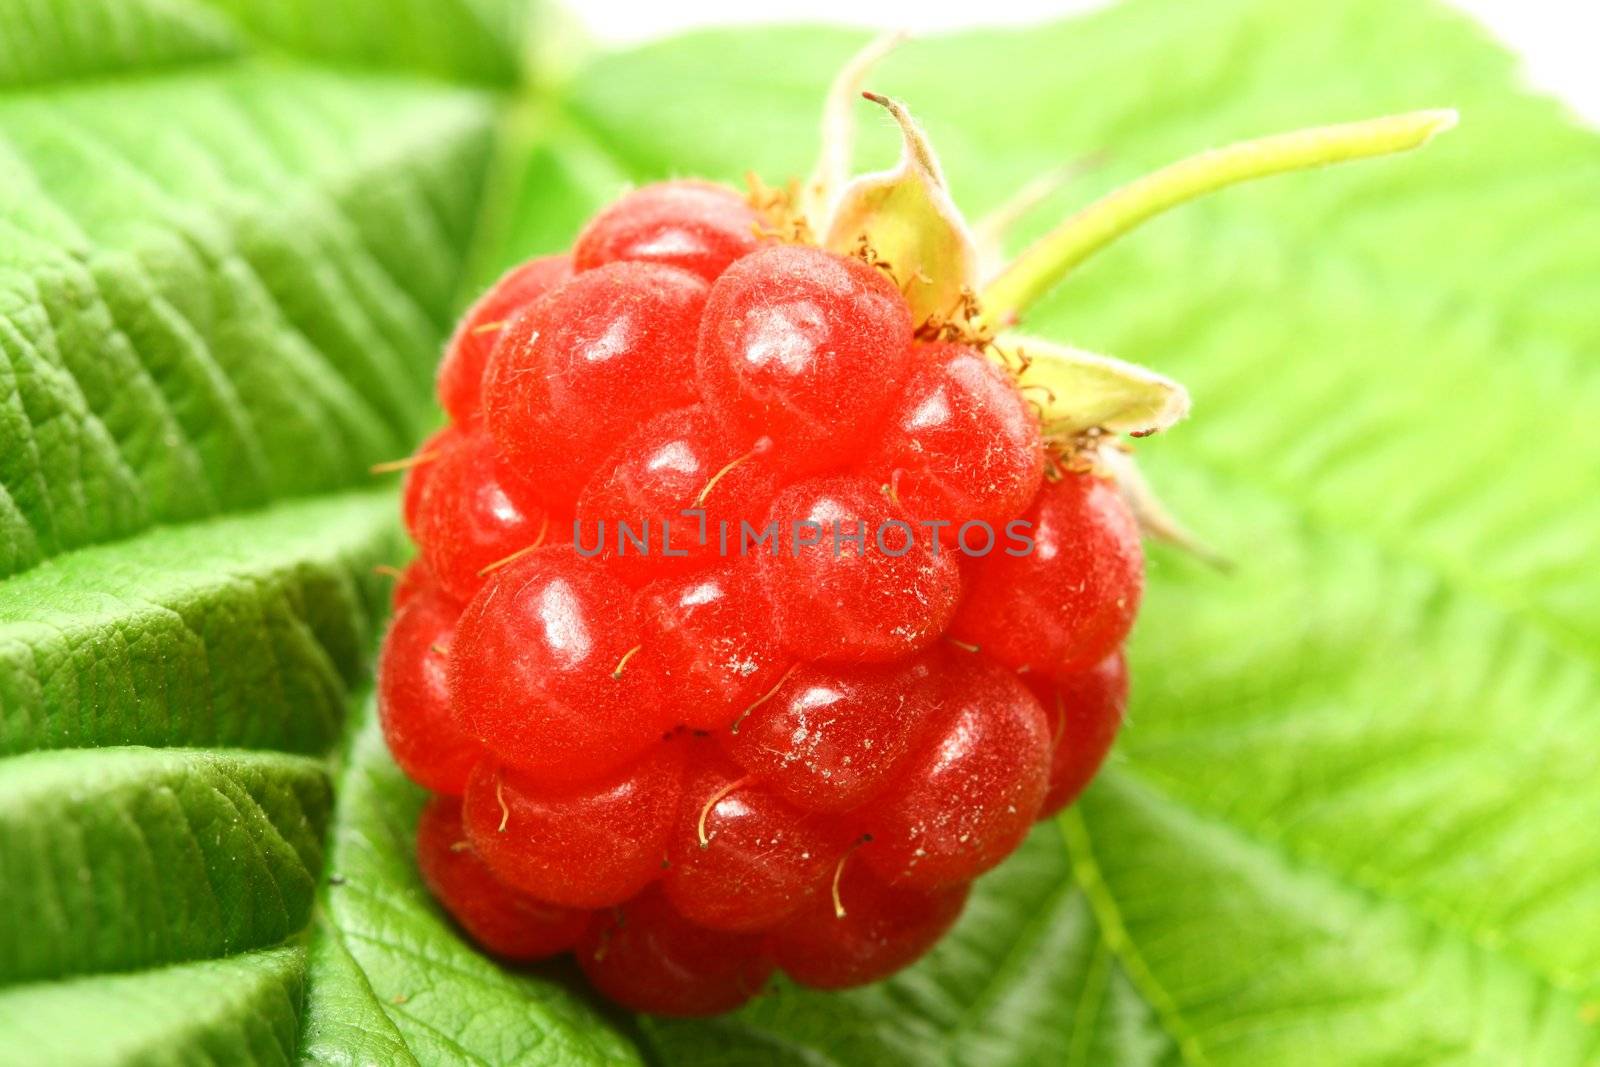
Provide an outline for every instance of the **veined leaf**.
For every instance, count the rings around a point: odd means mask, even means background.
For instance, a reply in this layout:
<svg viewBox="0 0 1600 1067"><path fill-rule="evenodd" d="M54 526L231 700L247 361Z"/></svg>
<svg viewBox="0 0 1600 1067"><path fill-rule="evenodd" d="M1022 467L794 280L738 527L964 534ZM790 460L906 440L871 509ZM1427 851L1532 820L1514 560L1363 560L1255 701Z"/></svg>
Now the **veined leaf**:
<svg viewBox="0 0 1600 1067"><path fill-rule="evenodd" d="M387 761L360 688L385 591L370 566L400 560L393 499L364 470L407 449L432 417L428 378L454 306L514 258L557 247L624 181L675 175L802 177L815 148L817 106L831 74L862 38L824 30L709 32L600 60L563 91L463 88L544 82L520 68L528 17L517 3L20 0L0 5L0 606L0 911L0 1063L397 1063L913 1065L1590 1064L1600 1057L1600 836L1600 721L1600 508L1579 477L1600 453L1591 279L1600 275L1600 140L1513 85L1509 61L1465 22L1421 0L1215 0L1183 6L1140 0L1071 24L912 42L872 82L910 105L938 144L953 199L975 217L1067 159L1106 160L1029 218L1018 246L1077 203L1192 150L1276 130L1422 107L1459 107L1463 127L1424 155L1234 190L1153 223L1078 271L1027 318L1028 334L1135 357L1190 387L1200 414L1138 452L1162 494L1239 565L1226 576L1158 547L1135 645L1132 719L1102 783L978 887L963 922L926 961L888 983L836 996L780 986L738 1015L698 1023L625 1018L593 1002L568 967L502 970L462 942L418 883L408 853L419 796Z"/></svg>

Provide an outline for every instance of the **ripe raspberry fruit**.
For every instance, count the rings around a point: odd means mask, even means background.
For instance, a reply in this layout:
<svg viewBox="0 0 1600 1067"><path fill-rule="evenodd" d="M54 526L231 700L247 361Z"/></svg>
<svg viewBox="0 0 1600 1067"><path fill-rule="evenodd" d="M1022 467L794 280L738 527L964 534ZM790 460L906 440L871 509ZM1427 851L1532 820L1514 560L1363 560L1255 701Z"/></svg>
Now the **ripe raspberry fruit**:
<svg viewBox="0 0 1600 1067"><path fill-rule="evenodd" d="M580 488L625 432L642 416L694 401L691 366L707 288L704 279L676 268L646 263L617 262L581 273L548 293L501 332L486 370L484 401L486 421L503 457L555 510L570 512Z"/></svg>
<svg viewBox="0 0 1600 1067"><path fill-rule="evenodd" d="M385 643L377 672L378 709L385 740L396 761L413 780L438 793L458 795L465 789L468 775L481 756L481 749L453 713L448 675L449 656L460 607L435 590L423 589L413 594L397 612Z"/></svg>
<svg viewBox="0 0 1600 1067"><path fill-rule="evenodd" d="M911 365L912 318L904 300L886 275L857 260L807 246L777 245L760 249L729 267L714 285L707 301L696 360L698 384L703 401L742 443L769 437L774 446L774 458L794 474L842 466L879 425Z"/></svg>
<svg viewBox="0 0 1600 1067"><path fill-rule="evenodd" d="M713 282L730 264L756 249L760 217L745 200L731 189L706 182L688 180L658 183L632 191L601 212L581 232L574 245L575 266L582 271L620 261L655 263L680 268Z"/></svg>
<svg viewBox="0 0 1600 1067"><path fill-rule="evenodd" d="M759 451L737 452L721 433L714 419L698 405L659 414L632 433L587 483L577 503L577 538L586 553L594 551L625 579L635 581L692 571L726 558L720 554L720 523L729 523L736 540L739 521L762 514L777 491L777 479L765 454Z"/></svg>
<svg viewBox="0 0 1600 1067"><path fill-rule="evenodd" d="M464 804L465 830L474 848L501 880L543 900L572 907L593 908L618 904L632 897L660 874L672 821L682 788L684 741L658 744L635 763L605 778L577 786L555 787L537 777L481 760L468 782Z"/></svg>
<svg viewBox="0 0 1600 1067"><path fill-rule="evenodd" d="M807 902L796 915L772 934L771 952L778 967L800 984L825 989L837 989L878 981L912 964L936 944L960 916L970 887L965 882L927 892L896 888L880 882L865 866L852 862L842 873L835 895L819 896Z"/></svg>
<svg viewBox="0 0 1600 1067"><path fill-rule="evenodd" d="M481 405L482 386L486 365L497 339L515 317L572 274L571 258L563 255L535 259L514 268L501 277L464 316L447 346L437 373L437 391L442 407L458 425L468 425L477 420Z"/></svg>
<svg viewBox="0 0 1600 1067"><path fill-rule="evenodd" d="M453 439L428 466L425 484L415 515L416 533L427 569L445 593L465 603L483 585L487 569L526 547L551 536L551 517L533 497L528 487L497 457L493 441L483 432L472 432Z"/></svg>
<svg viewBox="0 0 1600 1067"><path fill-rule="evenodd" d="M1068 474L1042 488L1024 519L1029 523L1033 549L1024 555L991 554L975 561L961 609L951 626L952 635L978 646L986 655L1007 666L1059 678L1094 665L1120 646L1130 631L1143 592L1143 558L1137 522L1112 483L1091 474Z"/></svg>
<svg viewBox="0 0 1600 1067"><path fill-rule="evenodd" d="M463 436L457 426L449 424L436 431L422 442L411 457L402 463L406 467L402 493L402 518L408 532L420 543L419 523L422 500L428 483L439 459L446 455Z"/></svg>
<svg viewBox="0 0 1600 1067"><path fill-rule="evenodd" d="M880 792L924 725L937 699L933 681L939 659L926 654L893 664L845 665L802 664L785 676L780 685L721 737L726 750L744 769L789 802L812 811L838 813L857 808Z"/></svg>
<svg viewBox="0 0 1600 1067"><path fill-rule="evenodd" d="M869 94L900 126L905 152L896 169L846 182L850 76L827 106L829 146L811 181L786 194L758 184L749 199L707 182L673 181L632 191L585 226L572 251L515 268L470 310L448 347L437 387L451 420L406 465L403 512L420 557L401 574L379 671L380 722L400 768L435 794L418 828L419 865L432 892L486 950L519 960L571 949L594 988L632 1010L691 1016L732 1010L760 992L776 965L800 984L832 989L882 979L917 960L957 921L972 881L1013 852L1033 822L1074 801L1106 757L1127 703L1125 644L1143 589L1138 514L1159 534L1174 531L1114 434L1147 437L1187 412L1183 388L1143 369L1012 331L1018 317L1066 271L1143 219L1198 191L1276 171L1418 144L1446 120L1432 112L1218 150L1087 207L987 279L930 144L902 104Z"/></svg>
<svg viewBox="0 0 1600 1067"><path fill-rule="evenodd" d="M925 529L919 529L870 482L857 477L831 476L794 483L777 496L766 515L780 539L758 558L759 572L782 645L797 657L837 661L884 662L908 656L934 642L950 622L960 596L961 575L953 552L941 550Z"/></svg>
<svg viewBox="0 0 1600 1067"><path fill-rule="evenodd" d="M497 759L554 783L592 780L628 764L670 728L662 709L659 680L648 656L638 656L639 632L629 591L595 564L579 559L568 546L547 546L497 570L463 611L450 652L450 694L458 717Z"/></svg>
<svg viewBox="0 0 1600 1067"><path fill-rule="evenodd" d="M947 545L957 546L964 524L986 524L992 533L1022 514L1040 487L1044 469L1044 450L1038 420L1008 373L973 347L951 344L917 346L915 367L864 470L874 480L890 487L891 497L914 518L942 523L939 534ZM974 527L967 543L975 549L981 542L983 531Z"/></svg>
<svg viewBox="0 0 1600 1067"><path fill-rule="evenodd" d="M634 600L641 627L641 646L649 646L662 679L662 691L678 722L694 730L726 730L739 714L779 681L790 662L770 631L770 610L761 594L752 563L737 563L681 577L661 579L644 587Z"/></svg>
<svg viewBox="0 0 1600 1067"><path fill-rule="evenodd" d="M936 682L937 711L910 754L900 762L880 804L871 805L855 817L856 824L872 835L872 842L861 850L861 859L884 879L899 886L928 890L966 882L997 864L1016 848L1037 816L1048 785L1049 733L1043 709L1015 674L976 655L956 651L947 654L944 673Z"/></svg>
<svg viewBox="0 0 1600 1067"><path fill-rule="evenodd" d="M772 970L762 936L714 930L695 924L678 914L660 891L652 888L625 905L602 911L580 940L574 955L590 983L611 999L633 1010L679 1016L715 1015L737 1008L760 991Z"/></svg>
<svg viewBox="0 0 1600 1067"><path fill-rule="evenodd" d="M471 937L494 955L520 961L541 959L571 949L590 924L590 912L553 905L512 889L496 878L472 847L463 830L460 799L452 797L434 797L424 810L419 821L417 846L420 871L427 886Z"/></svg>
<svg viewBox="0 0 1600 1067"><path fill-rule="evenodd" d="M670 837L669 864L661 886L680 915L709 928L738 931L758 931L772 928L820 891L848 845L849 833L843 824L792 806L708 744L687 777L677 822Z"/></svg>
<svg viewBox="0 0 1600 1067"><path fill-rule="evenodd" d="M391 595L391 610L397 614L404 607L419 595L426 591L435 590L436 584L425 564L420 558L415 558L394 576L394 584Z"/></svg>
<svg viewBox="0 0 1600 1067"><path fill-rule="evenodd" d="M1057 814L1076 799L1101 767L1121 726L1126 707L1129 684L1125 654L1119 649L1091 668L1055 679L1029 673L1021 676L1044 708L1051 727L1051 756L1048 788L1039 815L1041 819Z"/></svg>

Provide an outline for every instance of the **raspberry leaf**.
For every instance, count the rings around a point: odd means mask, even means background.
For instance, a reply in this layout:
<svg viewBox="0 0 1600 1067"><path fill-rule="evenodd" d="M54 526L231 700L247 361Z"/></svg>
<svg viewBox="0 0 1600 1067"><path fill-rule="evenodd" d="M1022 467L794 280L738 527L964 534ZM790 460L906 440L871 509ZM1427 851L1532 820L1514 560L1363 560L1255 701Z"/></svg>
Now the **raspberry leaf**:
<svg viewBox="0 0 1600 1067"><path fill-rule="evenodd" d="M627 178L805 174L826 78L859 40L829 31L709 33L602 60L566 89L507 101L478 87L520 81L522 6L490 0L354 0L310 9L264 0L33 3L0 64L0 899L0 1063L146 1062L888 1064L1591 1063L1600 1054L1594 754L1600 693L1600 513L1571 476L1600 451L1600 430L1569 413L1600 405L1583 357L1597 345L1592 303L1595 140L1547 104L1510 88L1509 63L1470 26L1423 3L1137 2L1063 26L922 41L874 78L940 129L950 190L979 210L1064 160L1108 154L1080 184L1098 193L1199 148L1311 122L1449 103L1469 121L1425 157L1225 193L1117 243L1031 308L1029 333L1142 356L1190 385L1206 417L1139 450L1164 492L1243 562L1225 577L1159 547L1134 659L1133 722L1102 782L978 886L963 922L925 962L881 986L830 996L784 986L737 1015L709 1022L609 1021L560 969L502 971L467 948L416 883L409 840L418 797L384 756L361 688L385 593L371 565L400 562L393 501L364 471L412 446L431 417L427 378L455 306L513 259L559 246ZM1505 479L1508 441L1547 458Z"/></svg>

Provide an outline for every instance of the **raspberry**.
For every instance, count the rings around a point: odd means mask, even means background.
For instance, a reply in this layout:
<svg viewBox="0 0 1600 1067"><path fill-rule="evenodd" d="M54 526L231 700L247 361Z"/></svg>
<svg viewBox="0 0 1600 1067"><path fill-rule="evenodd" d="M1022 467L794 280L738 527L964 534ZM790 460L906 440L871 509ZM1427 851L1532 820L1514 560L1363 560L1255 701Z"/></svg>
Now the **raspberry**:
<svg viewBox="0 0 1600 1067"><path fill-rule="evenodd" d="M1006 372L972 347L953 344L918 346L918 363L864 469L875 480L889 486L896 502L915 518L946 523L939 531L946 544L956 545L965 523L985 523L996 530L1025 510L1042 483L1044 452L1038 420ZM970 542L975 548L983 534L974 529Z"/></svg>
<svg viewBox="0 0 1600 1067"><path fill-rule="evenodd" d="M691 922L677 913L659 890L648 890L625 906L601 912L580 940L574 955L591 984L610 998L634 1010L681 1016L706 1016L733 1010L759 992L773 969L761 936L713 930Z"/></svg>
<svg viewBox="0 0 1600 1067"><path fill-rule="evenodd" d="M426 466L426 480L415 514L415 531L427 569L444 591L465 603L483 583L485 569L550 534L551 517L533 498L529 488L497 458L492 439L480 431L459 436L442 447L439 456Z"/></svg>
<svg viewBox="0 0 1600 1067"><path fill-rule="evenodd" d="M760 576L782 644L794 655L820 660L885 662L914 653L937 639L950 621L960 595L961 577L954 554L944 551L865 479L838 475L798 482L779 493L766 516L784 539L758 558Z"/></svg>
<svg viewBox="0 0 1600 1067"><path fill-rule="evenodd" d="M1060 678L1094 665L1120 646L1131 628L1143 590L1143 559L1137 522L1111 482L1091 475L1069 473L1042 489L1024 519L1031 524L1032 551L1024 555L990 554L975 562L960 611L951 626L951 634L981 648L986 655L1014 669L1034 671Z"/></svg>
<svg viewBox="0 0 1600 1067"><path fill-rule="evenodd" d="M406 469L402 493L402 518L407 530L420 542L420 518L421 504L428 483L439 459L448 452L464 434L454 425L446 425L425 439L410 459L404 462Z"/></svg>
<svg viewBox="0 0 1600 1067"><path fill-rule="evenodd" d="M490 952L508 959L522 961L544 958L571 949L590 924L590 912L557 906L519 892L498 881L467 840L462 826L461 801L453 797L435 797L425 808L419 821L417 845L419 868L428 887L469 935Z"/></svg>
<svg viewBox="0 0 1600 1067"><path fill-rule="evenodd" d="M619 261L646 262L681 268L713 282L730 264L755 249L760 218L741 196L724 187L700 181L673 181L647 186L627 194L597 215L584 229L574 244L574 261L580 271Z"/></svg>
<svg viewBox="0 0 1600 1067"><path fill-rule="evenodd" d="M659 414L629 436L587 483L577 502L578 537L586 552L598 548L600 556L619 575L634 581L691 571L717 561L719 537L710 534L723 522L733 524L764 512L777 490L777 480L764 454L749 452L739 456L720 434L715 421L702 407L693 406ZM645 547L637 547L629 537L638 537Z"/></svg>
<svg viewBox="0 0 1600 1067"><path fill-rule="evenodd" d="M792 914L823 886L848 845L848 829L826 817L793 807L710 746L687 778L668 853L669 864L662 882L663 890L680 915L706 927L736 931L757 931L771 928Z"/></svg>
<svg viewBox="0 0 1600 1067"><path fill-rule="evenodd" d="M1125 656L1120 649L1089 669L1052 679L1030 673L1021 677L1044 707L1051 726L1052 749L1048 789L1040 811L1040 819L1057 814L1076 799L1104 762L1123 720L1128 694L1128 674Z"/></svg>
<svg viewBox="0 0 1600 1067"><path fill-rule="evenodd" d="M568 546L548 546L517 560L493 574L462 614L450 655L451 700L458 716L498 759L555 783L594 779L619 768L644 752L669 726L660 707L659 682L648 657L628 656L640 644L629 591L599 568L577 558Z"/></svg>
<svg viewBox="0 0 1600 1067"><path fill-rule="evenodd" d="M645 586L634 599L641 626L641 645L653 649L653 660L660 671L667 701L679 722L697 731L727 729L736 717L776 683L787 668L788 660L769 631L769 613L751 564L746 562L682 577L662 579Z"/></svg>
<svg viewBox="0 0 1600 1067"><path fill-rule="evenodd" d="M733 758L785 800L809 810L835 813L857 808L880 791L922 727L935 702L933 679L938 663L936 656L922 655L900 663L860 666L803 664L787 675L779 687L722 737L725 748Z"/></svg>
<svg viewBox="0 0 1600 1067"><path fill-rule="evenodd" d="M801 984L824 989L843 988L878 981L912 964L934 945L960 916L970 885L962 883L928 892L896 888L882 883L865 867L851 862L842 873L835 896L816 896L771 936L771 952L778 967Z"/></svg>
<svg viewBox="0 0 1600 1067"><path fill-rule="evenodd" d="M859 261L805 246L780 245L762 248L731 265L716 282L707 301L696 360L699 389L708 408L744 443L767 437L775 445L774 457L792 473L812 472L843 464L878 426L911 365L912 318L904 300L886 276Z"/></svg>
<svg viewBox="0 0 1600 1067"><path fill-rule="evenodd" d="M703 279L674 267L619 261L581 273L548 293L501 332L487 366L484 388L484 417L504 459L540 492L548 505L569 513L579 489L624 433L642 416L694 401L691 368L707 287Z"/></svg>
<svg viewBox="0 0 1600 1067"><path fill-rule="evenodd" d="M1043 709L1015 674L974 654L949 653L935 692L937 713L884 791L884 800L855 816L859 825L873 836L870 844L861 850L861 859L887 881L910 888L934 889L967 881L995 865L1018 846L1038 813L1048 785L1049 732Z"/></svg>
<svg viewBox="0 0 1600 1067"><path fill-rule="evenodd" d="M446 352L437 387L452 421L407 461L403 514L421 554L401 575L378 675L380 721L399 767L434 793L418 833L419 863L431 891L486 950L519 960L571 949L594 989L632 1010L691 1016L733 1010L761 991L775 965L802 984L831 989L879 980L917 960L957 921L973 880L1006 859L1036 820L1071 804L1102 764L1123 717L1128 683L1123 651L1144 583L1136 510L1157 534L1177 531L1111 434L1149 435L1188 411L1182 386L1137 367L1010 331L1027 306L1086 256L1181 198L1253 176L1420 143L1448 119L1433 112L1218 150L1084 208L987 280L931 147L903 104L868 94L894 117L906 149L898 168L842 184L850 135L843 98L829 101L828 151L798 196L760 185L750 201L708 182L669 182L632 191L585 226L571 254L532 261L506 275L468 313ZM866 61L836 83L847 93Z"/></svg>
<svg viewBox="0 0 1600 1067"><path fill-rule="evenodd" d="M657 876L666 852L667 837L682 787L684 742L661 743L628 768L589 784L561 789L532 776L482 760L471 774L463 803L466 832L476 851L503 881L544 900L572 907L593 908L618 904L634 896Z"/></svg>
<svg viewBox="0 0 1600 1067"><path fill-rule="evenodd" d="M477 744L463 728L452 711L448 672L450 651L460 607L435 590L425 588L414 593L397 612L384 646L377 673L378 709L385 740L397 763L417 782L436 792L459 795L465 788L468 775L482 754Z"/></svg>
<svg viewBox="0 0 1600 1067"><path fill-rule="evenodd" d="M394 576L394 584L391 596L391 609L396 613L423 592L431 590L437 593L436 584L423 559L415 558Z"/></svg>
<svg viewBox="0 0 1600 1067"><path fill-rule="evenodd" d="M572 274L571 258L563 255L535 259L507 271L464 316L447 346L437 373L436 384L441 405L457 424L466 425L473 423L479 415L485 367L498 337L514 317Z"/></svg>

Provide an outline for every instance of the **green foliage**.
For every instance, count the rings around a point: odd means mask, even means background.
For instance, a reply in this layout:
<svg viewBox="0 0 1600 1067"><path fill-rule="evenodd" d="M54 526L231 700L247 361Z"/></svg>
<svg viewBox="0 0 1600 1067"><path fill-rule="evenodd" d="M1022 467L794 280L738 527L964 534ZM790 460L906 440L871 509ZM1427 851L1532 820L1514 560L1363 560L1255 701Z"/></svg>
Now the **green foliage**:
<svg viewBox="0 0 1600 1067"><path fill-rule="evenodd" d="M598 60L562 89L519 89L531 17L511 1L0 0L0 916L0 1063L984 1064L1588 1064L1600 1059L1600 719L1600 503L1584 479L1600 452L1592 279L1600 275L1600 140L1515 87L1510 61L1467 24L1419 0L1136 2L1060 26L913 42L873 82L912 104L939 149L955 199L974 217L1058 163L1102 151L1107 161L1034 216L1031 234L1115 184L1201 147L1285 128L1426 106L1460 107L1463 127L1421 155L1244 187L1157 221L1076 273L1025 324L1029 333L1143 362L1189 386L1196 416L1139 451L1152 479L1199 533L1238 562L1229 575L1158 549L1134 650L1135 708L1110 770L1081 803L981 884L960 927L925 962L888 983L836 996L782 986L738 1015L702 1023L626 1018L592 1002L567 967L504 972L463 945L418 884L407 853L418 796L388 763L361 691L386 592L371 566L402 558L392 496L365 468L404 451L430 422L430 370L455 306L516 257L556 247L624 181L687 173L778 180L808 169L823 86L860 38L822 30L705 33ZM862 148L887 164L897 138L867 114Z"/></svg>

